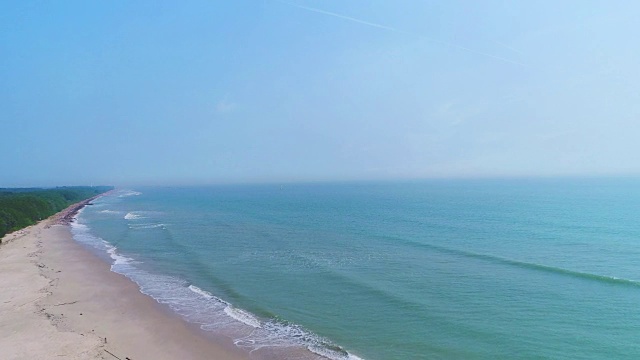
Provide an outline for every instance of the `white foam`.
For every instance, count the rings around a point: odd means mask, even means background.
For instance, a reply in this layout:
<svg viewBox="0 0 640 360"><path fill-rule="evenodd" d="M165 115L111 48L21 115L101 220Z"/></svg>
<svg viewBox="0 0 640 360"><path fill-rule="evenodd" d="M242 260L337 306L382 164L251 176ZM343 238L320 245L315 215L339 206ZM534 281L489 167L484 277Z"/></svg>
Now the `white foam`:
<svg viewBox="0 0 640 360"><path fill-rule="evenodd" d="M134 259L120 254L117 247L91 233L89 228L78 219L71 223L74 239L107 253L113 262L111 267L112 271L126 276L137 284L141 292L150 296L160 303L165 304L188 321L199 325L202 329L230 335L238 347L251 351L267 347L285 348L292 347L303 347L316 354L332 360L364 360L359 357L349 353L331 342L309 331L298 325L273 319L261 321L258 317L247 311L235 307L207 291L176 277L150 273L138 267ZM128 220L140 219L140 212L130 212L124 217ZM139 226L158 226L163 224L146 223ZM129 224L136 227L136 221Z"/></svg>
<svg viewBox="0 0 640 360"><path fill-rule="evenodd" d="M73 228L73 225L78 223L78 219L80 215L81 215L85 208L86 207L83 207L79 209L73 217L72 220L71 224Z"/></svg>
<svg viewBox="0 0 640 360"><path fill-rule="evenodd" d="M89 232L89 228L84 224L79 221L78 217L82 211L79 211L76 215L71 223L71 230L74 240L91 246L98 249L102 250L106 250L103 245L100 241L100 239L94 236Z"/></svg>
<svg viewBox="0 0 640 360"><path fill-rule="evenodd" d="M117 252L117 248L106 241L98 237L91 234L88 226L80 222L77 216L81 213L78 213L71 225L73 237L76 241L89 245L97 249L108 252L107 253L113 261L111 268L113 270L116 265L127 265L132 263L134 259L122 255Z"/></svg>
<svg viewBox="0 0 640 360"><path fill-rule="evenodd" d="M129 225L129 228L132 229L146 229L159 228L166 229L166 228L165 224L159 223L157 224L151 223L147 224L135 224Z"/></svg>
<svg viewBox="0 0 640 360"><path fill-rule="evenodd" d="M123 197L134 196L138 196L142 194L143 193L131 190L122 190L118 197L122 198Z"/></svg>
<svg viewBox="0 0 640 360"><path fill-rule="evenodd" d="M234 307L229 305L229 306L225 307L224 312L229 316L247 325L251 326L255 328L262 328L260 321L250 313L240 309Z"/></svg>
<svg viewBox="0 0 640 360"><path fill-rule="evenodd" d="M84 224L80 223L76 221L73 221L71 224L72 229L74 229L80 231L84 231L84 232L88 231L88 227Z"/></svg>
<svg viewBox="0 0 640 360"><path fill-rule="evenodd" d="M345 352L345 353L327 348L327 347L312 345L307 347L309 351L316 354L329 359L334 360L365 360L351 353Z"/></svg>
<svg viewBox="0 0 640 360"><path fill-rule="evenodd" d="M105 245L106 249L107 252L114 261L113 265L123 265L130 264L133 260L134 259L118 254L117 252L117 248L114 246L105 241L103 241Z"/></svg>
<svg viewBox="0 0 640 360"><path fill-rule="evenodd" d="M145 218L145 217L139 214L137 214L134 212L128 212L124 217L124 219L128 220L132 220L141 219Z"/></svg>
<svg viewBox="0 0 640 360"><path fill-rule="evenodd" d="M189 285L188 288L195 293L200 295L206 298L207 299L213 299L214 297L212 294L206 291L201 289L198 287L193 285Z"/></svg>
<svg viewBox="0 0 640 360"><path fill-rule="evenodd" d="M110 214L117 214L121 213L119 211L109 210L103 210L99 211L99 213Z"/></svg>

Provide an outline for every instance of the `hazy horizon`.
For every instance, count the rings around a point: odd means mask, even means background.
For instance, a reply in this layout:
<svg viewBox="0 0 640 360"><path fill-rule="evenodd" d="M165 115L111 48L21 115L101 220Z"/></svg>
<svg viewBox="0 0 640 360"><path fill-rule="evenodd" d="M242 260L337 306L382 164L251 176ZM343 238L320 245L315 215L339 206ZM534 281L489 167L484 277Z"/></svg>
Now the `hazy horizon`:
<svg viewBox="0 0 640 360"><path fill-rule="evenodd" d="M188 1L169 5L146 1L126 3L69 1L64 3L12 2L0 3L0 114L2 126L0 187L18 187L102 184L120 186L392 180L496 178L604 177L640 175L638 136L640 132L640 74L634 61L640 54L640 44L633 38L640 26L634 16L640 9L640 3L593 1L505 3L501 1L428 3L412 0L347 3L335 0L315 1L242 0L231 2Z"/></svg>
<svg viewBox="0 0 640 360"><path fill-rule="evenodd" d="M107 183L71 183L67 184L37 183L26 185L0 186L0 189L48 189L79 186L80 187L88 186L93 187L110 186L117 190L142 190L146 188L195 188L218 187L269 187L278 186L284 189L288 186L327 185L368 185L377 184L381 185L398 184L466 184L473 185L495 183L513 184L563 184L602 184L610 185L640 180L640 175L633 174L629 175L618 174L616 175L564 175L542 176L492 176L456 177L452 176L440 177L398 178L374 179L316 179L312 180L294 179L280 180L276 179L266 180L209 181L149 182Z"/></svg>

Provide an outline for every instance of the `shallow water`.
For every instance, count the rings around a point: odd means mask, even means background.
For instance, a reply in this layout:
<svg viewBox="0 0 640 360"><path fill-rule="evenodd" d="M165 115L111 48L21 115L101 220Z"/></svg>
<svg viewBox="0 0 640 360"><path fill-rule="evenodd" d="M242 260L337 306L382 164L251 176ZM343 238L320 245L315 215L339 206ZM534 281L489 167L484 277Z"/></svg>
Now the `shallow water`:
<svg viewBox="0 0 640 360"><path fill-rule="evenodd" d="M396 359L484 359L507 358L532 359L639 359L640 311L636 310L640 299L640 230L637 219L640 208L640 187L636 181L623 179L496 180L222 186L121 190L83 209L73 229L75 238L110 256L114 271L125 274L140 285L141 290L208 331L230 335L239 347L249 350L285 354L290 348L303 346L331 358Z"/></svg>

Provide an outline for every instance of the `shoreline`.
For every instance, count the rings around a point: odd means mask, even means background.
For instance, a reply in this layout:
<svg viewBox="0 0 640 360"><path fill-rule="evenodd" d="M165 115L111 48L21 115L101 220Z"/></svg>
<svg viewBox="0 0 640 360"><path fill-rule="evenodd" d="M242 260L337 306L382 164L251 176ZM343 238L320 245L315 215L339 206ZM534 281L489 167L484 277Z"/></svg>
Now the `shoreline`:
<svg viewBox="0 0 640 360"><path fill-rule="evenodd" d="M150 297L140 292L137 284L124 276L111 271L110 265L72 239L69 223L80 209L105 193L75 204L49 218L31 226L6 235L0 249L0 318L0 359L118 359L122 360L157 359L208 359L231 360L251 359L249 355L236 348L231 340L214 338L166 309Z"/></svg>
<svg viewBox="0 0 640 360"><path fill-rule="evenodd" d="M92 205L91 202L106 195L107 196L116 190L110 190L79 202L71 205L65 209L53 215L48 219L42 221L49 221L49 226L56 224L59 225L70 225L70 224L81 209L88 205Z"/></svg>

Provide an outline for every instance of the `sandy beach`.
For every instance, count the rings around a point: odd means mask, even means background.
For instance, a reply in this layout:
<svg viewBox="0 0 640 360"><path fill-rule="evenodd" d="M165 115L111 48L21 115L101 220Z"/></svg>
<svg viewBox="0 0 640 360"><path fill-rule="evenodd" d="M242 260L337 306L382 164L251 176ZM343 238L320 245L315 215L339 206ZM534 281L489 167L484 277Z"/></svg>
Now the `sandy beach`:
<svg viewBox="0 0 640 360"><path fill-rule="evenodd" d="M246 355L237 350L229 340L208 338L199 329L170 313L153 299L141 293L136 285L125 277L110 271L109 265L72 240L69 225L60 224L60 215L22 230L6 235L0 248L0 346L0 359L118 359L122 360L159 359L218 359L222 360L249 359Z"/></svg>

